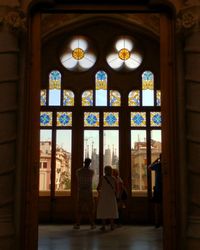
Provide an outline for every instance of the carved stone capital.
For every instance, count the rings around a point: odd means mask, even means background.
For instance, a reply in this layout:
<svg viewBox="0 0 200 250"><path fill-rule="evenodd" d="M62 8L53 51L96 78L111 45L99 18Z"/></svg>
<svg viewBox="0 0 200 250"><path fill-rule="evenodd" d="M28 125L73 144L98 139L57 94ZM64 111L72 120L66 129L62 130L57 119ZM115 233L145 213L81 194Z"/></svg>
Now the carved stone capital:
<svg viewBox="0 0 200 250"><path fill-rule="evenodd" d="M194 4L191 2L189 0L179 12L177 16L177 21L176 23L177 31L184 34L188 34L190 32L200 31L200 3Z"/></svg>
<svg viewBox="0 0 200 250"><path fill-rule="evenodd" d="M186 34L193 32L200 31L200 1L194 1L190 0L192 1L187 1L183 7L179 12L177 16L176 28L179 33Z"/></svg>
<svg viewBox="0 0 200 250"><path fill-rule="evenodd" d="M26 31L26 18L25 14L21 9L17 8L12 8L14 9L9 9L9 11L1 11L0 16L0 27L4 25L8 26L12 31L19 32Z"/></svg>

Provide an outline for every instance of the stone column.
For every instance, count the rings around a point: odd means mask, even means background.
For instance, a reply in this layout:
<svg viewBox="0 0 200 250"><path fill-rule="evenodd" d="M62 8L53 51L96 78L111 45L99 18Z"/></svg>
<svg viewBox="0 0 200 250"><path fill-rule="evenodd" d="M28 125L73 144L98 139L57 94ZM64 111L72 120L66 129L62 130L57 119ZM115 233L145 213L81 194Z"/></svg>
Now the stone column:
<svg viewBox="0 0 200 250"><path fill-rule="evenodd" d="M184 78L182 83L184 87L185 91L185 126L186 130L185 151L186 176L187 180L187 197L186 201L187 203L187 210L185 210L185 214L186 218L185 223L186 249L196 250L200 249L200 1L188 1L180 11L178 21L178 27L180 28L184 44L183 66L184 70ZM180 170L181 172L181 165Z"/></svg>
<svg viewBox="0 0 200 250"><path fill-rule="evenodd" d="M24 22L20 15L19 11L1 6L0 9L0 63L1 67L0 72L0 249L5 250L17 249L15 242L16 238L16 230L17 226L15 222L16 196L16 174L18 157L17 152L18 136L17 132L18 114L18 98L19 74L19 50L18 41L19 31L22 27Z"/></svg>

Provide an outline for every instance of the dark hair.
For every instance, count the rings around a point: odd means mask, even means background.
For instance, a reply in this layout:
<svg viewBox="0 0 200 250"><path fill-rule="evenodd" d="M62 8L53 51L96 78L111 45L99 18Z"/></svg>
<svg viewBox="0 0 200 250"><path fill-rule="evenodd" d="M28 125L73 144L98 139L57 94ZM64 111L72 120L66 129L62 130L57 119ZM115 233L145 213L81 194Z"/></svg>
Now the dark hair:
<svg viewBox="0 0 200 250"><path fill-rule="evenodd" d="M85 165L89 166L91 162L91 159L89 158L85 158L85 162L84 160Z"/></svg>

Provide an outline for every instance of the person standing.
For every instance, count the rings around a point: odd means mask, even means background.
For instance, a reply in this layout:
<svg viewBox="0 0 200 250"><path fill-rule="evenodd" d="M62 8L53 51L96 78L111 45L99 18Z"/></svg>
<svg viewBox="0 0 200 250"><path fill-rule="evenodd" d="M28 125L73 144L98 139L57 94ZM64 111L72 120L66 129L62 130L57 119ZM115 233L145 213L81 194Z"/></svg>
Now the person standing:
<svg viewBox="0 0 200 250"><path fill-rule="evenodd" d="M99 194L98 198L97 209L97 219L101 219L102 221L102 226L100 229L105 232L106 226L106 220L108 219L110 223L110 229L113 230L114 228L114 219L118 219L118 210L116 196L116 180L112 175L112 170L111 166L105 166L104 170L105 174L101 179L99 184L97 188Z"/></svg>
<svg viewBox="0 0 200 250"><path fill-rule="evenodd" d="M86 158L84 162L84 163L83 167L78 169L76 173L77 178L78 190L77 195L76 214L76 224L74 225L74 229L79 229L82 215L83 211L87 211L89 218L91 226L91 230L95 228L94 215L94 201L92 189L92 183L94 174L94 170L90 169L91 160L90 158Z"/></svg>

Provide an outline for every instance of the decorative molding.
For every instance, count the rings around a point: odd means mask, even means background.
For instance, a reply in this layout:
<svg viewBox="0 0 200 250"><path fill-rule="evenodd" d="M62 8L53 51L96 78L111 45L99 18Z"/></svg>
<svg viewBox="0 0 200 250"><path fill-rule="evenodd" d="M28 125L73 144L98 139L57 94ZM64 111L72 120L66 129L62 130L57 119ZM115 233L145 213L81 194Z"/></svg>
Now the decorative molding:
<svg viewBox="0 0 200 250"><path fill-rule="evenodd" d="M14 9L10 9L8 12L2 13L0 13L0 26L5 25L9 27L12 31L18 32L22 32L26 31L26 18L25 14L21 9L17 8L12 8Z"/></svg>
<svg viewBox="0 0 200 250"><path fill-rule="evenodd" d="M200 29L200 3L195 4L188 1L184 6L179 12L177 16L176 27L178 32L184 33L188 34L187 33L192 31L193 32Z"/></svg>

